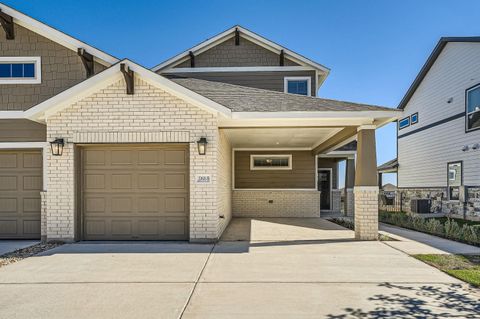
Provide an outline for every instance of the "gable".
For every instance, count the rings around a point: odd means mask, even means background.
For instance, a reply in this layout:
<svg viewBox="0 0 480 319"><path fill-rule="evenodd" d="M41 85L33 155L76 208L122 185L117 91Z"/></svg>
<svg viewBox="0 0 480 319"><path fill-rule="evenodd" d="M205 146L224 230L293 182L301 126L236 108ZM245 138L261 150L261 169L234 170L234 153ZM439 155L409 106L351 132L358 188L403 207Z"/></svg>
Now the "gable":
<svg viewBox="0 0 480 319"><path fill-rule="evenodd" d="M69 49L28 29L15 23L15 39L7 41L4 30L0 28L0 57L41 57L41 62L42 82L38 84L0 84L0 110L26 110L73 86L86 79L86 72L80 58L75 51ZM107 68L98 62L94 62L94 66L95 74Z"/></svg>
<svg viewBox="0 0 480 319"><path fill-rule="evenodd" d="M235 44L235 37L230 38L195 56L195 67L243 67L266 66L279 66L280 55L271 51L242 37L241 37L238 45ZM190 68L190 58L175 66L175 68ZM286 58L284 64L286 66L298 66L300 65Z"/></svg>

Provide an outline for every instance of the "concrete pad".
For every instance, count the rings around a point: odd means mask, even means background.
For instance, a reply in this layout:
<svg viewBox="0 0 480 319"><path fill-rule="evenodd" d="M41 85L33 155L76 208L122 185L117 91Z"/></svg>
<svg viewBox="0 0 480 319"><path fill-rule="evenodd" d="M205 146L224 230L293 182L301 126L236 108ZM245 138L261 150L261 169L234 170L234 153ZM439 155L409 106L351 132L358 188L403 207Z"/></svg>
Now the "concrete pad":
<svg viewBox="0 0 480 319"><path fill-rule="evenodd" d="M113 318L117 319L128 318L178 318L189 297L194 284L142 283L144 284L0 284L0 318L21 318L70 319Z"/></svg>
<svg viewBox="0 0 480 319"><path fill-rule="evenodd" d="M201 283L197 287L182 319L219 318L316 318L444 318L448 317L463 318L472 318L477 317L480 310L480 306L478 302L479 295L466 289L459 285L438 284L434 285L404 284L361 284L337 283L333 284L251 283Z"/></svg>
<svg viewBox="0 0 480 319"><path fill-rule="evenodd" d="M147 244L129 243L123 244L79 243L64 245L48 251L40 255L28 258L19 262L0 269L0 283L97 283L114 282L118 283L127 282L195 282L199 275L205 263L212 248L212 245L181 243L157 243Z"/></svg>
<svg viewBox="0 0 480 319"><path fill-rule="evenodd" d="M257 219L249 218L234 218L220 239L223 241L270 241L293 240L315 240L338 239L354 239L354 232L331 222L320 218L261 218Z"/></svg>
<svg viewBox="0 0 480 319"><path fill-rule="evenodd" d="M38 240L0 240L0 256L14 251L20 249L26 248L34 245L40 243L40 241Z"/></svg>
<svg viewBox="0 0 480 319"><path fill-rule="evenodd" d="M216 246L202 275L201 282L302 282L306 283L317 282L399 282L422 283L458 283L457 280L407 255L377 241L315 241L284 241L282 242L221 242Z"/></svg>
<svg viewBox="0 0 480 319"><path fill-rule="evenodd" d="M470 245L450 240L415 231L380 223L380 230L398 241L390 241L385 243L410 255L417 254L480 254L480 247Z"/></svg>

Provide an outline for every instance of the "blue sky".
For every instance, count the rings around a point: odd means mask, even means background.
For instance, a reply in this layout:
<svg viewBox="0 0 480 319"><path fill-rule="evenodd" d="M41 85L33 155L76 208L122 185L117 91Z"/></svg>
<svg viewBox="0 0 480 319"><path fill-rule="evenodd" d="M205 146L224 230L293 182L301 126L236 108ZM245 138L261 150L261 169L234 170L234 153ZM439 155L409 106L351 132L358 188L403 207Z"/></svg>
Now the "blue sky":
<svg viewBox="0 0 480 319"><path fill-rule="evenodd" d="M368 0L294 1L290 0L192 1L104 0L100 1L30 0L1 0L6 4L120 58L127 57L145 66L150 67L236 24L240 24L270 39L310 58L330 68L332 72L318 93L322 97L396 107L438 40L441 36L465 36L480 35L479 13L480 1L456 0L426 0L378 1ZM391 124L377 131L377 160L379 164L396 156L395 126ZM395 182L394 176L385 177L384 182Z"/></svg>

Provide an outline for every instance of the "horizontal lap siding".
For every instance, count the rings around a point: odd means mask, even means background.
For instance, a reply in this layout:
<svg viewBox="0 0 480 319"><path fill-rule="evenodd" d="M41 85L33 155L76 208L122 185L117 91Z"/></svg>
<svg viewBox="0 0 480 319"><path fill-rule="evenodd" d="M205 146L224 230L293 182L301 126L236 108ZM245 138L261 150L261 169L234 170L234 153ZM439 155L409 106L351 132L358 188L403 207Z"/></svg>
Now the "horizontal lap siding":
<svg viewBox="0 0 480 319"><path fill-rule="evenodd" d="M461 151L463 146L480 142L480 131L465 133L465 118L461 117L443 124L398 139L398 157L399 161L398 186L403 187L420 187L447 186L447 162L464 160L464 185L480 185L480 150ZM480 43L448 43L405 108L405 116L418 112L419 116L419 123L399 131L399 136L447 118L465 111L465 90L480 82ZM452 97L451 103L446 102Z"/></svg>
<svg viewBox="0 0 480 319"><path fill-rule="evenodd" d="M0 120L0 142L39 142L46 141L46 126L42 124L28 120L20 119L10 119L8 120Z"/></svg>
<svg viewBox="0 0 480 319"><path fill-rule="evenodd" d="M292 189L315 188L315 158L310 151L235 151L235 188L240 189L256 188L263 189L273 188L288 189ZM280 154L285 155L292 154L292 170L250 170L250 154Z"/></svg>

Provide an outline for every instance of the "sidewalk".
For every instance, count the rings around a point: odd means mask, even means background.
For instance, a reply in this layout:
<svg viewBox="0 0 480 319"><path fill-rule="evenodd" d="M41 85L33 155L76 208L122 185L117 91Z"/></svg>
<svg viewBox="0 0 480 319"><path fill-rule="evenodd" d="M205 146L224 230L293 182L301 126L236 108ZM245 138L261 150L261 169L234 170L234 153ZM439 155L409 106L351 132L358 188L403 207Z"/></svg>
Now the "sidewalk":
<svg viewBox="0 0 480 319"><path fill-rule="evenodd" d="M480 254L480 247L473 246L427 234L382 223L379 223L379 227L380 233L383 233L398 241L384 241L384 243L394 248L404 252L410 255L419 254Z"/></svg>

